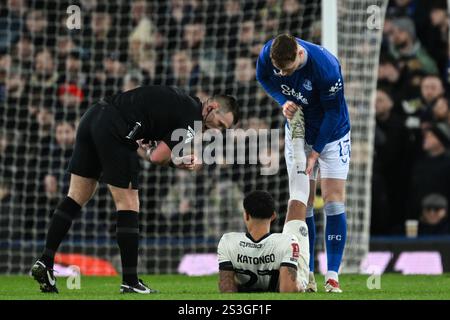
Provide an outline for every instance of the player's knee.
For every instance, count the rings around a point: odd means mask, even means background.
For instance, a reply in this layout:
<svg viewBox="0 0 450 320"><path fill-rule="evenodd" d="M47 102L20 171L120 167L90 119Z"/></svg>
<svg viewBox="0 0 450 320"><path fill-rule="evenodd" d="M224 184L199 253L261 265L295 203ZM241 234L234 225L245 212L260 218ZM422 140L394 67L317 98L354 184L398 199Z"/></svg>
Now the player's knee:
<svg viewBox="0 0 450 320"><path fill-rule="evenodd" d="M345 192L344 190L340 190L336 189L328 192L324 192L323 196L324 200L325 203L334 202L344 202L345 200Z"/></svg>
<svg viewBox="0 0 450 320"><path fill-rule="evenodd" d="M80 205L82 207L89 201L95 191L95 188L91 189L72 188L72 186L69 190L67 195Z"/></svg>
<svg viewBox="0 0 450 320"><path fill-rule="evenodd" d="M138 196L125 194L115 198L115 203L117 211L128 210L139 212L139 201Z"/></svg>

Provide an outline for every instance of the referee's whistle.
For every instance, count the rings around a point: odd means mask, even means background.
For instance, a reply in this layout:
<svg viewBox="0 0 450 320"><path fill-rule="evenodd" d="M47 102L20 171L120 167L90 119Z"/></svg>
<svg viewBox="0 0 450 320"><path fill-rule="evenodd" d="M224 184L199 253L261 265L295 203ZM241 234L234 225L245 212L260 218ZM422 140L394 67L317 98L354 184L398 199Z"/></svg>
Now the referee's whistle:
<svg viewBox="0 0 450 320"><path fill-rule="evenodd" d="M141 126L142 126L140 122L136 122L134 127L133 128L128 134L126 137L127 139L134 140L135 137L137 132Z"/></svg>

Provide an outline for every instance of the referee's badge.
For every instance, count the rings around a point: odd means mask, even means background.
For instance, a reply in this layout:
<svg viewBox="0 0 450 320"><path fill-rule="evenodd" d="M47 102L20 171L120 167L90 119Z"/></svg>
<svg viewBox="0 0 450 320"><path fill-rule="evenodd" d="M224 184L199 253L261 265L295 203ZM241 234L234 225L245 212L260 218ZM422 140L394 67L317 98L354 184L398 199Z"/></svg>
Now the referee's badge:
<svg viewBox="0 0 450 320"><path fill-rule="evenodd" d="M306 79L305 80L303 84L303 86L306 90L311 91L312 89L312 82L310 80Z"/></svg>

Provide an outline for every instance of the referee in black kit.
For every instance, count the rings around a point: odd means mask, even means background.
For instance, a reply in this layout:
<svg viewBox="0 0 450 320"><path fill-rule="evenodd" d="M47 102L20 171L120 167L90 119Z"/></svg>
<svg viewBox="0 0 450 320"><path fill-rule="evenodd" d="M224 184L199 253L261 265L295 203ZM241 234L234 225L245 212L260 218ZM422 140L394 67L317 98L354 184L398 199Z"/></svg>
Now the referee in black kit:
<svg viewBox="0 0 450 320"><path fill-rule="evenodd" d="M194 135L194 121L201 121L204 129L211 128L223 130L229 128L238 121L238 106L235 98L227 95L215 95L203 103L196 97L188 95L176 87L156 86L144 86L106 98L93 105L82 117L77 131L76 142L68 170L71 174L69 193L59 204L53 214L47 234L45 248L41 256L32 267L31 274L39 284L42 292L58 292L53 272L54 256L62 240L69 230L73 221L95 192L99 180L107 184L117 208L117 239L121 257L123 282L120 288L120 293L139 293L146 294L157 292L144 284L137 276L139 230L138 216L139 206L138 189L139 157L138 153L152 163L160 165L170 165L182 169L191 170L195 169L194 158L191 154L180 164L174 164L171 160L171 150L180 141L172 141L171 136L175 129L186 129L187 134L183 138L187 144ZM155 148L150 148L141 141L160 141Z"/></svg>

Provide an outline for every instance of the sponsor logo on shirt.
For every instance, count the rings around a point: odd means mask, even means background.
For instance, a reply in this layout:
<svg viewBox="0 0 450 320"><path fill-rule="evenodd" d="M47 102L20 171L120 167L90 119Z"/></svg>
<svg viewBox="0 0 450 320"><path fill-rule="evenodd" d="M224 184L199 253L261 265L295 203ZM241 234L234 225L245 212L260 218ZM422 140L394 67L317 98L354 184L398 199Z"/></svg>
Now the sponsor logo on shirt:
<svg viewBox="0 0 450 320"><path fill-rule="evenodd" d="M312 89L312 83L309 79L305 79L304 84L303 82L303 86L306 90L311 91Z"/></svg>
<svg viewBox="0 0 450 320"><path fill-rule="evenodd" d="M254 243L242 241L240 241L239 245L242 247L247 248L247 247L251 248L255 248L259 249L263 247L264 244L260 243Z"/></svg>
<svg viewBox="0 0 450 320"><path fill-rule="evenodd" d="M283 94L287 96L292 96L303 103L303 104L307 105L309 104L307 98L304 97L301 92L297 92L292 88L284 84L281 85L282 93Z"/></svg>
<svg viewBox="0 0 450 320"><path fill-rule="evenodd" d="M331 96L332 96L339 92L343 87L341 79L339 78L337 82L332 86L331 87L329 90L330 97Z"/></svg>

